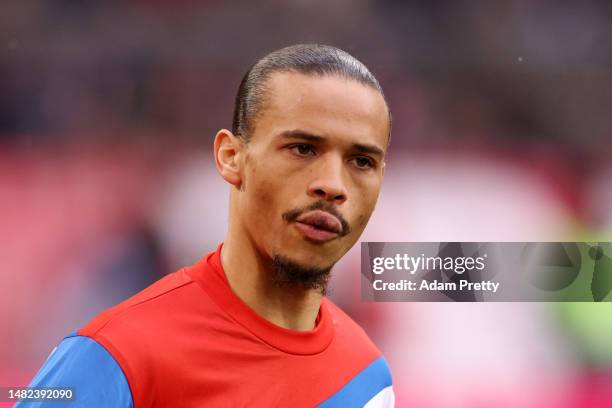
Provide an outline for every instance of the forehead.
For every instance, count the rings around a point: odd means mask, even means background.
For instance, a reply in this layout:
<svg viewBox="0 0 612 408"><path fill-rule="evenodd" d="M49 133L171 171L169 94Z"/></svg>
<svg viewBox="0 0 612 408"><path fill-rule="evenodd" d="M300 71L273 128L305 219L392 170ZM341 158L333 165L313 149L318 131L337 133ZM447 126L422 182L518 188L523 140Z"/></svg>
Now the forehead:
<svg viewBox="0 0 612 408"><path fill-rule="evenodd" d="M367 142L377 144L382 148L386 147L389 129L389 118L387 108L383 97L376 89L353 80L334 75L324 76L316 76L297 73L274 73L266 80L266 90L262 109L256 120L255 134L275 134L290 130L300 130L353 143L358 142Z"/></svg>

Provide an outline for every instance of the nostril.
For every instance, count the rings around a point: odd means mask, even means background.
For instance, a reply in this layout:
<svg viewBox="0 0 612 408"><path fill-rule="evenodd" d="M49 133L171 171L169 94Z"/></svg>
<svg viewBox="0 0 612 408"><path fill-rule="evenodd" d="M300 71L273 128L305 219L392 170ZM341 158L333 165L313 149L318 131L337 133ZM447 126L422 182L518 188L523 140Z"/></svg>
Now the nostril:
<svg viewBox="0 0 612 408"><path fill-rule="evenodd" d="M313 188L309 190L309 195L327 201L334 201L339 203L344 201L346 198L346 194L339 189L335 189L329 188L331 189L321 188Z"/></svg>

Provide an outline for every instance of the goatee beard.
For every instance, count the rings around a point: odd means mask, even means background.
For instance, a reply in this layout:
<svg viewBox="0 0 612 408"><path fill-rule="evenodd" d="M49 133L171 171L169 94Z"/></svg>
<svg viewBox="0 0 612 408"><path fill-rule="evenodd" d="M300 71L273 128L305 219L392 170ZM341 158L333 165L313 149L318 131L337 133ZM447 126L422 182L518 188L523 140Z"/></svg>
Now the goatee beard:
<svg viewBox="0 0 612 408"><path fill-rule="evenodd" d="M327 285L330 278L333 265L326 268L308 267L300 264L280 255L276 255L272 257L273 281L276 286L282 288L288 288L313 289L317 290L323 295L327 295Z"/></svg>

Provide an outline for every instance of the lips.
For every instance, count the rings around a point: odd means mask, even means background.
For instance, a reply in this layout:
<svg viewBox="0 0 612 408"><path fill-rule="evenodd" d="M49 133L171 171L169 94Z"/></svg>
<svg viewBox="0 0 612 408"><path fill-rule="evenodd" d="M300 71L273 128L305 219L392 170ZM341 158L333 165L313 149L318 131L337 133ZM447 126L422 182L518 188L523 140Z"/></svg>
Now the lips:
<svg viewBox="0 0 612 408"><path fill-rule="evenodd" d="M326 242L339 236L342 231L342 224L336 217L326 212L319 210L315 210L302 215L296 219L296 226L305 236L308 239L315 242Z"/></svg>

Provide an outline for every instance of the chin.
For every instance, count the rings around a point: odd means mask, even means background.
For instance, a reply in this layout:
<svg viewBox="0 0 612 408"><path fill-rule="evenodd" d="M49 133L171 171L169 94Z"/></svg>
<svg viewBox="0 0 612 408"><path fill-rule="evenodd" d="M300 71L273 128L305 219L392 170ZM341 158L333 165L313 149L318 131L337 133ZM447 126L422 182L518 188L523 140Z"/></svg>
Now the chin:
<svg viewBox="0 0 612 408"><path fill-rule="evenodd" d="M294 251L286 251L285 256L290 259L307 267L324 268L329 268L335 264L343 255L337 248L330 248L328 249L318 243L317 245L309 244L305 247Z"/></svg>

